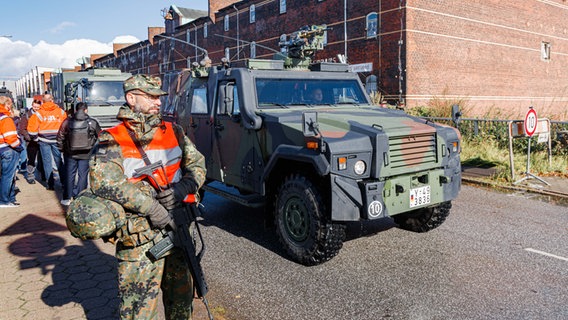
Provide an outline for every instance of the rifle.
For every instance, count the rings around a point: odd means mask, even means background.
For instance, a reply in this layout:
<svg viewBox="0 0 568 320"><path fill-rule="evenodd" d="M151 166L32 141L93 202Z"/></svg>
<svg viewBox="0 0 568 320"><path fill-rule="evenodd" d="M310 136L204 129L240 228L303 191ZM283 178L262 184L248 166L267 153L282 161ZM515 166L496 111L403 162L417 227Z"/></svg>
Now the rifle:
<svg viewBox="0 0 568 320"><path fill-rule="evenodd" d="M206 308L210 320L213 320L206 297L208 288L201 264L202 258L205 252L205 243L197 219L200 215L200 211L195 195L190 195L184 200L184 204L170 211L174 221L173 225L170 225L172 230L161 230L166 236L147 251L148 256L153 260L159 260L175 247L180 249L193 279L197 295L203 302ZM168 181L166 188L159 185L152 174L158 169L162 169L165 177L166 172L161 160L134 170L133 177L137 177L146 176L154 181L156 185L162 191L171 187ZM193 238L190 234L189 230L193 222L195 222L195 229L198 235L201 249L198 253Z"/></svg>

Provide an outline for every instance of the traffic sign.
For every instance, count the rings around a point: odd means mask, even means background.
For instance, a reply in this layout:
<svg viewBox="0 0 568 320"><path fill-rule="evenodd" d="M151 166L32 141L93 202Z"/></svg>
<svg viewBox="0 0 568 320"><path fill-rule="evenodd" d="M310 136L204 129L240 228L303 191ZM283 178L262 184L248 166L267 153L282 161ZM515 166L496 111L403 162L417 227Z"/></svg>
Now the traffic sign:
<svg viewBox="0 0 568 320"><path fill-rule="evenodd" d="M524 126L525 134L530 137L536 132L538 121L537 115L535 110L531 107L528 111L525 117Z"/></svg>

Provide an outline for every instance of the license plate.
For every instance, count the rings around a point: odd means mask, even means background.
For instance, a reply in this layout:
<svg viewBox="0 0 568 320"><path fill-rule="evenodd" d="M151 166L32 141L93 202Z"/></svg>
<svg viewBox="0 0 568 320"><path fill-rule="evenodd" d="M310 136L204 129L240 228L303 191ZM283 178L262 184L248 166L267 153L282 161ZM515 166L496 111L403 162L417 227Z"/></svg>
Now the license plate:
<svg viewBox="0 0 568 320"><path fill-rule="evenodd" d="M431 200L430 186L428 185L429 186L425 186L417 188L411 189L409 195L410 204L410 208L424 205L429 204Z"/></svg>

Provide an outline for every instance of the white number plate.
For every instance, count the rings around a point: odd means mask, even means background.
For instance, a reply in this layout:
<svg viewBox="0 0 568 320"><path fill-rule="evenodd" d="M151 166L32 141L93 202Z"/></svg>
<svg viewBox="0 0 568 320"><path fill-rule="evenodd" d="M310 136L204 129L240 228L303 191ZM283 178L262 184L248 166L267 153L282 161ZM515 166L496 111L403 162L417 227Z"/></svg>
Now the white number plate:
<svg viewBox="0 0 568 320"><path fill-rule="evenodd" d="M430 186L428 185L429 186L425 186L413 189L410 190L410 194L409 198L410 202L410 208L427 204L429 204L431 200Z"/></svg>

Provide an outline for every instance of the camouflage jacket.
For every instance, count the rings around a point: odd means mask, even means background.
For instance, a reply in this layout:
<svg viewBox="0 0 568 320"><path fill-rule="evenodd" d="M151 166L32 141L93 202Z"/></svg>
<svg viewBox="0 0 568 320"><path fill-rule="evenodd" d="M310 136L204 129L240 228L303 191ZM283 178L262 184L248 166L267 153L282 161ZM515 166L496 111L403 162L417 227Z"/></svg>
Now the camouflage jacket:
<svg viewBox="0 0 568 320"><path fill-rule="evenodd" d="M131 183L124 174L123 163L123 157L121 148L110 133L104 130L99 135L99 145L94 157L90 160L90 184L92 192L96 195L116 202L122 205L132 218L143 217L147 215L155 198L156 192L145 182ZM206 172L204 156L198 151L193 143L185 135L182 128L177 125L173 126L179 145L182 150L182 159L180 165L183 175L178 183L195 185L195 192L204 184ZM134 112L125 104L120 108L117 118L123 121L127 127L133 130L143 148L150 142L156 130L160 128L162 121L161 117L156 115L146 115ZM129 225L126 229L118 231L131 233L146 232L145 238L149 241L154 237L147 233L152 230L141 230L150 226L146 223L133 229Z"/></svg>

